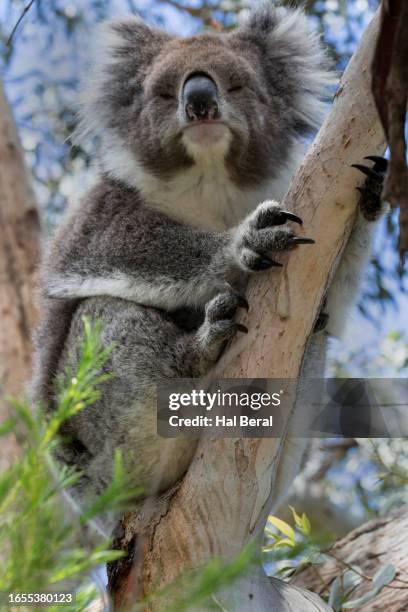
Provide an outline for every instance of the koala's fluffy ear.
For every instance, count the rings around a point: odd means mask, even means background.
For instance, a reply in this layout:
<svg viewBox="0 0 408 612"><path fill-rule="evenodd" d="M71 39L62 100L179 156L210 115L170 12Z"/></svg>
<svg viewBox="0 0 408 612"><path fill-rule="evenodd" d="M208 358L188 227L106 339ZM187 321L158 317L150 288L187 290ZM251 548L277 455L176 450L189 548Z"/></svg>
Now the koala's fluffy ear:
<svg viewBox="0 0 408 612"><path fill-rule="evenodd" d="M263 70L264 77L272 93L288 93L287 103L289 103L294 114L295 123L298 128L313 128L320 125L325 104L320 101L328 96L328 87L336 82L326 54L321 45L317 34L311 31L306 16L302 10L273 5L268 1L250 12L243 22L231 36L231 44L243 53L247 52L248 59L255 61Z"/></svg>
<svg viewBox="0 0 408 612"><path fill-rule="evenodd" d="M143 81L154 59L171 38L168 34L148 25L136 16L104 22L97 28L94 39L94 46L89 74L81 89L79 114L79 123L71 140L78 143L91 134L99 136L119 119L124 108L136 103L141 94Z"/></svg>

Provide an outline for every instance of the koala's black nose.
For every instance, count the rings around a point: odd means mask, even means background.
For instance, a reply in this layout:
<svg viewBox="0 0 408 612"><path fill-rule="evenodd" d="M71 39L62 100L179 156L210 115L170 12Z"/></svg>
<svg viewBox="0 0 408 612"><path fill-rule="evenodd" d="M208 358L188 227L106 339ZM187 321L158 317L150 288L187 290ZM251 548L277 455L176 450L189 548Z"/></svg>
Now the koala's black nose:
<svg viewBox="0 0 408 612"><path fill-rule="evenodd" d="M185 114L188 121L211 119L217 118L219 113L217 89L216 85L213 80L204 74L197 73L190 76L185 82L182 95Z"/></svg>

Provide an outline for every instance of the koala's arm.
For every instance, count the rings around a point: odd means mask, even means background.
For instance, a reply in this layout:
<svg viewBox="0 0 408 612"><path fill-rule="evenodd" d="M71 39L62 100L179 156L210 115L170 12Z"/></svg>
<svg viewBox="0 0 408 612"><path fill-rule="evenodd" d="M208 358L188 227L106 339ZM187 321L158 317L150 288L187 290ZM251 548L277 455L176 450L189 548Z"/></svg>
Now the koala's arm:
<svg viewBox="0 0 408 612"><path fill-rule="evenodd" d="M361 289L363 275L371 256L377 222L387 210L387 206L383 204L381 197L382 186L388 163L386 159L376 156L369 156L365 159L373 160L375 165L371 168L357 164L355 167L367 176L365 183L359 189L360 193L359 208L351 234L328 292L326 300L326 311L329 316L328 321L327 332L331 335L341 338L347 328L346 324L350 311L350 306L355 305Z"/></svg>
<svg viewBox="0 0 408 612"><path fill-rule="evenodd" d="M46 292L52 297L63 298L76 298L106 295L132 300L144 305L170 309L185 305L199 305L206 302L216 291L226 290L229 281L233 279L234 273L228 235L196 231L184 226L175 227L172 223L151 218L143 213L143 226L132 230L125 236L118 237L108 230L111 236L109 249L101 235L94 244L81 253L79 258L74 256L61 257L57 264L52 256L48 260L48 271L45 277Z"/></svg>
<svg viewBox="0 0 408 612"><path fill-rule="evenodd" d="M296 238L292 230L281 226L288 220L300 221L297 217L281 210L275 202L268 202L261 205L236 228L226 232L202 231L180 223L132 199L128 194L127 200L120 191L112 204L112 193L99 203L93 198L87 208L78 211L59 230L49 254L44 276L45 291L50 297L76 298L106 295L134 300L139 303L160 308L171 309L186 305L198 306L204 304L217 293L240 289L240 282L250 272L267 268L275 265L267 253L292 248L298 242L308 242L307 238Z"/></svg>

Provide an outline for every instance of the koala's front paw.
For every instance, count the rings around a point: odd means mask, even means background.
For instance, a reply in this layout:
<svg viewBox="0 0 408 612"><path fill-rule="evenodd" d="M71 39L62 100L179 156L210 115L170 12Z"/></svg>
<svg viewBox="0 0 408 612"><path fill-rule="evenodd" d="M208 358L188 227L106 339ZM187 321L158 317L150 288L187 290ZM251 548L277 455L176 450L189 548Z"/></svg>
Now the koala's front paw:
<svg viewBox="0 0 408 612"><path fill-rule="evenodd" d="M234 336L237 331L247 333L247 328L243 325L234 321L235 315L239 307L248 309L248 303L244 297L238 294L231 292L225 292L217 295L205 306L205 319L202 325L198 331L198 338L204 353L210 361L215 362L230 339Z"/></svg>
<svg viewBox="0 0 408 612"><path fill-rule="evenodd" d="M296 236L292 229L288 227L280 227L288 221L292 221L301 225L302 221L299 217L292 213L282 210L275 201L266 201L259 205L253 214L247 218L237 230L233 243L234 254L241 268L247 271L257 271L282 265L269 257L270 252L278 252L291 249L300 244L313 244L314 240L309 238Z"/></svg>
<svg viewBox="0 0 408 612"><path fill-rule="evenodd" d="M372 168L359 164L352 164L353 167L361 171L367 177L363 186L357 188L361 195L359 203L359 207L364 217L368 221L376 221L384 211L384 207L381 198L382 188L388 165L388 160L382 157L376 156L368 156L364 158L374 162L374 164Z"/></svg>

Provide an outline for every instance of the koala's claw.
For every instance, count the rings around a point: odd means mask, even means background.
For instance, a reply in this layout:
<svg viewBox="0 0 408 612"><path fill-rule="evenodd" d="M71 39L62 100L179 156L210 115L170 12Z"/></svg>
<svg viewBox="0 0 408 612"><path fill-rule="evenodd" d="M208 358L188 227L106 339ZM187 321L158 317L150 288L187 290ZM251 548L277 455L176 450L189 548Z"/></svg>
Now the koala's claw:
<svg viewBox="0 0 408 612"><path fill-rule="evenodd" d="M369 221L376 221L381 214L383 210L381 194L383 182L388 165L388 160L379 156L367 156L363 158L375 162L372 168L359 164L352 164L352 166L361 172L367 177L363 186L358 186L357 189L361 195L359 205L361 211L365 219Z"/></svg>
<svg viewBox="0 0 408 612"><path fill-rule="evenodd" d="M315 244L315 240L311 238L303 237L298 237L296 236L292 238L292 243L295 244Z"/></svg>
<svg viewBox="0 0 408 612"><path fill-rule="evenodd" d="M314 326L313 333L317 333L325 330L327 327L329 320L329 314L323 311L322 310L319 314Z"/></svg>
<svg viewBox="0 0 408 612"><path fill-rule="evenodd" d="M303 223L302 219L298 216L294 214L287 211L282 211L286 218L286 220L289 220L299 224L299 225L303 225Z"/></svg>
<svg viewBox="0 0 408 612"><path fill-rule="evenodd" d="M245 309L247 312L249 309L249 304L245 297L239 294L236 294L238 306Z"/></svg>
<svg viewBox="0 0 408 612"><path fill-rule="evenodd" d="M218 294L207 303L205 310L205 319L201 327L198 332L197 340L200 345L207 360L211 363L215 363L230 340L239 332L247 334L248 330L246 326L234 321L235 313L240 306L248 310L248 302L243 296L233 291L227 291Z"/></svg>
<svg viewBox="0 0 408 612"><path fill-rule="evenodd" d="M258 253L254 253L253 259L250 263L248 262L247 264L250 269L254 271L259 271L268 269L272 267L282 267L282 264L273 260L264 254L262 255Z"/></svg>
<svg viewBox="0 0 408 612"><path fill-rule="evenodd" d="M276 205L271 206L263 209L259 214L256 221L256 229L263 229L269 227L283 225L288 221L292 221L301 225L303 224L302 219L296 215L288 211L282 210Z"/></svg>
<svg viewBox="0 0 408 612"><path fill-rule="evenodd" d="M360 164L353 164L350 166L357 169L360 171L368 177L377 180L381 181L382 179L382 174L381 174L373 169L372 169Z"/></svg>
<svg viewBox="0 0 408 612"><path fill-rule="evenodd" d="M206 320L211 324L223 321L231 321L235 315L238 308L241 307L248 310L249 305L246 299L238 293L232 292L226 292L217 294L206 306Z"/></svg>
<svg viewBox="0 0 408 612"><path fill-rule="evenodd" d="M238 323L234 323L234 327L236 331L239 331L246 334L248 333L248 328L242 324Z"/></svg>
<svg viewBox="0 0 408 612"><path fill-rule="evenodd" d="M379 156L367 156L363 159L367 159L374 162L375 164L374 169L378 170L383 173L387 172L388 165L388 161L386 158Z"/></svg>
<svg viewBox="0 0 408 612"><path fill-rule="evenodd" d="M275 214L274 219L272 225L282 225L288 221L290 221L300 224L298 225L303 225L303 222L301 218L294 214L288 211L282 210Z"/></svg>
<svg viewBox="0 0 408 612"><path fill-rule="evenodd" d="M292 228L284 225L288 220L302 225L302 219L293 213L281 209L275 201L265 201L259 205L255 211L246 219L236 232L232 244L233 252L240 267L249 272L263 271L273 267L282 267L282 264L273 259L274 253L284 252L292 249L298 245L309 244L315 244L313 239L301 236L297 236Z"/></svg>

